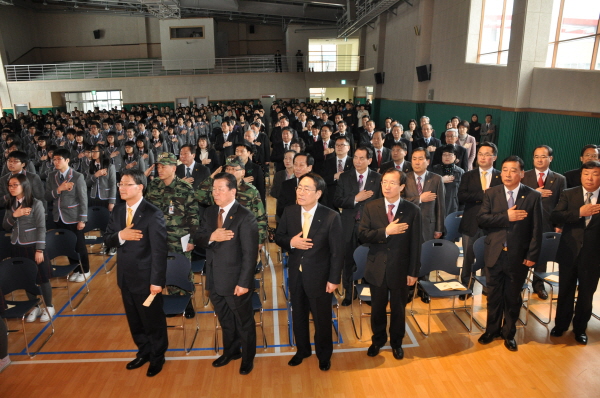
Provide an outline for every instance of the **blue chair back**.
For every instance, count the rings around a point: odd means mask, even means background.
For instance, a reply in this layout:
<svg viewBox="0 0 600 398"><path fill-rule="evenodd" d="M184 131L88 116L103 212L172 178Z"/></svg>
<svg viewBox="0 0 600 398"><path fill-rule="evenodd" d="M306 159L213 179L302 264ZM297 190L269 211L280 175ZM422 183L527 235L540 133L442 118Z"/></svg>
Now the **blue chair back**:
<svg viewBox="0 0 600 398"><path fill-rule="evenodd" d="M446 229L444 239L448 240L452 242L457 242L462 237L458 230L463 216L463 211L458 211L450 214L446 216L444 223L445 229Z"/></svg>
<svg viewBox="0 0 600 398"><path fill-rule="evenodd" d="M110 216L110 213L106 207L98 206L93 206L88 208L87 219L83 232L85 233L94 230L100 230L102 233L106 230Z"/></svg>
<svg viewBox="0 0 600 398"><path fill-rule="evenodd" d="M353 257L354 261L356 265L356 270L353 274L353 280L358 280L363 278L364 276L369 249L368 245L361 245L354 250Z"/></svg>
<svg viewBox="0 0 600 398"><path fill-rule="evenodd" d="M19 257L14 257L0 262L0 291L5 295L18 290L24 290L33 295L41 295L41 291L36 281L38 270L36 263L30 259Z"/></svg>
<svg viewBox="0 0 600 398"><path fill-rule="evenodd" d="M421 267L419 275L421 277L426 275L433 271L443 271L453 275L460 275L460 270L456 264L460 251L455 243L444 239L435 239L424 242L422 245L421 252Z"/></svg>
<svg viewBox="0 0 600 398"><path fill-rule="evenodd" d="M71 260L79 262L80 258L79 254L76 251L77 237L72 231L64 229L54 229L46 232L46 254L49 260L55 259L56 257L65 256Z"/></svg>
<svg viewBox="0 0 600 398"><path fill-rule="evenodd" d="M476 272L484 268L485 264L484 260L485 244L485 240L486 236L482 236L476 240L473 246L474 253L475 257L475 262L472 267L472 272Z"/></svg>
<svg viewBox="0 0 600 398"><path fill-rule="evenodd" d="M191 262L185 255L177 253L168 253L167 260L166 285L175 286L187 291L194 291L194 284L189 279L191 268Z"/></svg>
<svg viewBox="0 0 600 398"><path fill-rule="evenodd" d="M534 268L539 264L543 264L544 266L550 261L555 262L557 252L561 237L560 233L551 232L547 232L542 235L542 243L540 255L536 264L533 268Z"/></svg>

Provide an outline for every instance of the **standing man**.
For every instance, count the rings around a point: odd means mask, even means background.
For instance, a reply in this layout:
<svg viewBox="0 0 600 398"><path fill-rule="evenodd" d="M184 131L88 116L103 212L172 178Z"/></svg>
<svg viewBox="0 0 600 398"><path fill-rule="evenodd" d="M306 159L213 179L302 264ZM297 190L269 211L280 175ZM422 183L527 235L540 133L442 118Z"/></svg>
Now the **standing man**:
<svg viewBox="0 0 600 398"><path fill-rule="evenodd" d="M350 146L348 138L349 136L343 135L345 136L339 136L335 141L335 157L327 160L324 165L322 176L326 181L328 193L329 207L335 210L337 209L333 202L334 200L338 182L343 173L352 169L353 167L352 160L349 154Z"/></svg>
<svg viewBox="0 0 600 398"><path fill-rule="evenodd" d="M514 338L516 331L516 324L522 304L521 292L529 270L537 261L540 253L542 241L542 215L541 194L521 183L524 173L524 162L517 156L510 156L503 161L501 175L503 184L486 190L477 218L478 224L487 233L484 257L485 265L485 273L488 291L486 331L478 340L481 345L489 344L497 337L503 338L505 347L511 351L517 351L517 344Z"/></svg>
<svg viewBox="0 0 600 398"><path fill-rule="evenodd" d="M569 327L572 320L575 339L578 343L585 345L588 339L586 332L587 324L591 318L593 297L598 285L600 274L600 263L598 253L598 244L600 240L600 164L597 160L584 163L581 172L581 186L563 191L558 202L551 215L551 222L562 225L563 231L557 254L557 261L560 265L559 291L555 324L550 334L555 337L560 337ZM577 301L573 311L573 306L576 291L578 291Z"/></svg>
<svg viewBox="0 0 600 398"><path fill-rule="evenodd" d="M426 148L431 157L435 153L436 149L442 146L442 144L440 140L432 136L433 132L432 126L428 122L423 124L421 130L422 134L422 137L415 140L413 148L421 147L422 148ZM423 116L420 121L423 122Z"/></svg>
<svg viewBox="0 0 600 398"><path fill-rule="evenodd" d="M489 143L494 143L496 138L496 126L492 122L492 115L488 113L485 117L485 123L481 125L480 139L480 143L491 142Z"/></svg>
<svg viewBox="0 0 600 398"><path fill-rule="evenodd" d="M501 171L494 169L493 165L497 158L497 148L494 143L482 143L478 150L477 161L479 167L463 174L458 190L458 201L464 204L464 212L459 227L459 232L462 236L462 243L464 254L463 265L461 275L461 283L465 286L469 285L472 266L475 260L473 245L476 240L484 235L483 231L479 226L477 219L477 215L481 207L486 190L492 187L502 184ZM460 295L458 299L463 300L467 298L466 295ZM484 289L484 294L488 293Z"/></svg>
<svg viewBox="0 0 600 398"><path fill-rule="evenodd" d="M383 146L384 140L384 131L375 131L372 137L371 144L374 151L373 161L369 167L375 171L379 171L380 167L385 163L391 161L390 149Z"/></svg>
<svg viewBox="0 0 600 398"><path fill-rule="evenodd" d="M583 164L590 161L597 161L599 157L599 151L598 146L593 144L589 144L584 146L581 151L580 161ZM567 180L567 188L572 188L581 185L581 172L582 168L581 167L565 172L564 176Z"/></svg>
<svg viewBox="0 0 600 398"><path fill-rule="evenodd" d="M244 181L247 183L252 184L258 191L264 207L266 209L265 179L262 168L251 160L250 156L252 153L252 147L250 143L244 140L235 144L235 154L242 163L242 166L245 171Z"/></svg>
<svg viewBox="0 0 600 398"><path fill-rule="evenodd" d="M342 302L342 306L349 306L354 298L352 294L353 273L355 264L353 256L354 250L359 246L358 228L365 205L369 202L380 197L381 175L369 168L373 155L371 148L361 146L356 149L353 159L354 172L344 172L340 176L333 203L335 207L341 209L341 219L343 230L342 240L345 245L344 255L343 282L345 297Z"/></svg>
<svg viewBox="0 0 600 398"><path fill-rule="evenodd" d="M188 144L181 147L180 152L180 160L182 164L178 165L176 169L176 173L177 177L191 185L196 190L202 181L203 181L210 176L210 172L209 168L195 161L196 145Z"/></svg>
<svg viewBox="0 0 600 398"><path fill-rule="evenodd" d="M406 143L403 141L398 142L394 142L390 147L391 159L389 162L382 164L379 171L382 175L388 168L394 168L403 172L406 173L413 171L411 163L407 160L405 160L408 152Z"/></svg>
<svg viewBox="0 0 600 398"><path fill-rule="evenodd" d="M252 212L242 206L235 200L237 188L236 178L232 174L218 173L214 178L212 194L215 204L205 211L196 239L199 246L206 248L207 289L222 328L224 351L222 355L211 364L215 367L226 366L232 360L242 358L239 374L246 375L252 371L256 348L256 335L254 315L252 304L252 295L254 287L254 273L258 251L258 229L256 219Z"/></svg>
<svg viewBox="0 0 600 398"><path fill-rule="evenodd" d="M134 169L123 170L119 190L121 198L126 202L117 204L111 214L104 238L108 247L117 247L117 279L120 289L131 334L138 349L135 359L127 364L126 368L130 370L143 366L147 362L151 363L146 373L149 378L161 372L165 359L164 355L168 347L168 340L166 319L163 308L162 290L166 283L167 251L167 233L162 212L143 198L143 192L146 185L146 177L141 171ZM149 295L155 296L149 306L143 306Z"/></svg>
<svg viewBox="0 0 600 398"><path fill-rule="evenodd" d="M441 176L445 189L445 202L446 216L459 210L459 203L457 193L464 170L455 164L456 157L455 152L455 147L452 145L447 145L442 148L442 164L437 164L432 167L432 172Z"/></svg>
<svg viewBox="0 0 600 398"><path fill-rule="evenodd" d="M371 327L373 332L372 343L367 352L370 357L378 355L380 349L387 342L387 318L386 309L389 300L391 309L390 328L390 342L394 359L401 360L405 356L401 346L405 331L405 309L408 297L408 286L414 286L419 275L421 244L421 212L418 206L401 198L401 193L405 186L407 178L403 172L393 168L386 171L381 180L382 198L372 201L366 205L359 225L359 238L361 242L371 244L364 277L369 281L371 291Z"/></svg>
<svg viewBox="0 0 600 398"><path fill-rule="evenodd" d="M87 185L83 174L77 172L69 167L70 151L65 148L59 148L53 152L53 159L55 170L49 173L46 183L45 199L53 202L53 217L57 227L71 231L77 236L76 250L80 257L84 273L74 272L68 280L75 282L83 282L89 278L90 274L89 260L83 230L87 221L87 212L88 204Z"/></svg>
<svg viewBox="0 0 600 398"><path fill-rule="evenodd" d="M317 202L326 188L325 181L316 173L309 173L300 178L297 189L297 204L287 207L282 215L275 237L277 245L289 252L289 277L293 325L293 329L297 347L297 352L287 364L291 366L300 365L304 359L311 355L311 349L309 333L309 311L313 314L315 333L314 337L315 349L319 362L319 370L328 371L331 365L330 359L333 351L332 330L332 294L340 283L343 260L343 247L341 239L342 227L339 214Z"/></svg>
<svg viewBox="0 0 600 398"><path fill-rule="evenodd" d="M542 196L543 224L543 233L550 232L561 232L559 227L553 225L550 219L551 214L558 202L561 194L566 187L566 180L564 176L549 169L550 164L553 159L553 152L552 148L546 145L542 145L535 148L533 154L533 159L534 169L525 172L522 183L538 191ZM546 300L548 295L544 287L544 283L542 279L535 277L532 284L534 291L540 299ZM535 269L536 272L546 272L546 264L539 264Z"/></svg>

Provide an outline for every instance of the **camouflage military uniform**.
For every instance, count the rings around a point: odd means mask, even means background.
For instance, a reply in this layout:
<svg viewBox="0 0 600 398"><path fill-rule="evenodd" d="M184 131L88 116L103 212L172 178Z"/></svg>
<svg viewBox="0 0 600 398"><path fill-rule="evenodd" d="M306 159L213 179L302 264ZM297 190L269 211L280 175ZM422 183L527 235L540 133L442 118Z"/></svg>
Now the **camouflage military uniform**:
<svg viewBox="0 0 600 398"><path fill-rule="evenodd" d="M266 237L268 221L261 198L257 189L251 184L241 180L237 187L236 200L243 206L253 212L257 220L259 232L259 241L262 245ZM200 183L195 193L196 199L201 206L209 206L214 204L212 193L213 181L211 176Z"/></svg>

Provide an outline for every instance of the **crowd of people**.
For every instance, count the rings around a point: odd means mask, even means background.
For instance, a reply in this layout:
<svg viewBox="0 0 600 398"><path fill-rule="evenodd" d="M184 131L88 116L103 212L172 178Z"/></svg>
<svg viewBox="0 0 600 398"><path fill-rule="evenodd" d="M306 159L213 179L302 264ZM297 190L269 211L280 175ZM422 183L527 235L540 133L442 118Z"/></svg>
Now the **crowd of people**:
<svg viewBox="0 0 600 398"><path fill-rule="evenodd" d="M539 144L531 154L534 168L525 172L523 160L515 155L498 162L496 142L501 135L490 114L482 124L475 113L467 120L451 116L442 132L436 132L426 115L403 124L387 117L380 127L371 117L371 104L357 105L343 101L275 102L266 110L259 101L178 108L142 106L121 109L11 115L0 117L2 155L0 193L4 229L11 232L12 255L35 260L46 310L39 306L28 315L27 322L47 322L56 314L52 304L51 269L45 251L45 232L52 228L64 228L75 233L83 270L70 276L72 282L83 282L91 276L84 232L90 206L102 206L112 213L102 252L117 255L119 280L130 328L140 352L126 367L133 370L150 361L149 377L161 372L168 343L160 298L143 308L147 295L182 294L181 288L164 286L167 252L206 256L207 288L223 330L224 354L213 363L216 368L242 357L241 375L252 372L256 341L251 299L258 254L267 238L275 241L288 256L294 334L298 349L288 365L297 366L310 354L309 313L315 324L315 348L321 371L331 368L331 295L340 286L345 293L340 305L349 306L356 297L353 278L355 249L364 243L370 247L364 280L371 285L373 338L367 354L375 357L388 340L386 306L391 305L389 336L394 358L402 359L406 304L416 295L427 304L431 298L418 285L421 243L446 236L445 218L451 213L463 211L459 229L465 254L460 280L465 287L471 288L475 241L486 235L485 268L488 315L486 331L478 341L485 345L500 337L508 349L516 352L515 327L521 303L520 291L531 266L544 273L546 264L537 264L543 232L562 232L558 261L561 273L556 324L551 334L559 338L572 324L577 342L587 344L586 328L598 280L600 265L591 252L600 241L600 166L597 145L586 145L580 153L581 166L562 175L550 169L554 154L552 147ZM276 231L267 226L266 193L276 199ZM539 299L548 300L543 279L535 278L531 284ZM185 316L192 318L196 313L190 301ZM575 288L579 282L579 296L574 310ZM155 243L163 235L165 242Z"/></svg>

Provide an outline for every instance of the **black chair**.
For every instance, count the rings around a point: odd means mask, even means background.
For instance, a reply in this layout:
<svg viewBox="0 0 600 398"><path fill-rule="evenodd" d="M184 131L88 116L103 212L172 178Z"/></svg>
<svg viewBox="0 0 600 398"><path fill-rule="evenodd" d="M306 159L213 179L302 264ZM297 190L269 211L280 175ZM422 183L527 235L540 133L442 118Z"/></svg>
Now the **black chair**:
<svg viewBox="0 0 600 398"><path fill-rule="evenodd" d="M32 310L41 304L46 311L49 311L43 299L42 293L40 287L36 283L38 268L34 261L26 258L16 257L0 262L0 290L4 295L12 293L18 290L24 290L29 293L40 297L33 300L7 300L6 303L9 307L2 315L2 319L21 319L22 329L18 330L9 330L9 334L11 332L23 331L26 351L29 357L34 357L44 346L53 335L55 331L52 318L50 316L51 333L34 353L30 353L29 344L25 327L25 317Z"/></svg>
<svg viewBox="0 0 600 398"><path fill-rule="evenodd" d="M410 312L421 332L426 338L430 333L430 320L432 311L441 311L448 310L452 311L463 324L469 332L472 330L473 318L473 301L471 305L470 320L469 326L459 317L456 311L459 310L466 311L466 307L455 307L456 296L472 294L472 290L463 285L456 279L444 281L448 283L458 283L466 290L457 290L443 291L438 288L435 282L419 280L415 289ZM460 270L456 264L459 254L459 250L456 244L447 240L437 239L433 239L422 244L420 277L428 275L433 271L442 271L452 275L459 276ZM427 333L425 333L415 316L414 305L418 289L429 295L431 299L428 304L427 321ZM452 307L432 309L431 302L435 299L445 299L452 298Z"/></svg>
<svg viewBox="0 0 600 398"><path fill-rule="evenodd" d="M205 251L197 246L192 252L191 269L194 275L198 274L200 278L200 282L194 282L195 285L201 286L201 297L203 306L206 307L210 301L206 294L205 288L206 278L205 272L206 258Z"/></svg>
<svg viewBox="0 0 600 398"><path fill-rule="evenodd" d="M12 255L12 251L11 234L6 232L1 232L0 230L0 261L6 259L10 258Z"/></svg>
<svg viewBox="0 0 600 398"><path fill-rule="evenodd" d="M193 298L193 293L187 293L185 294L163 295L163 311L168 316L181 315L181 325L168 325L168 328L180 329L183 331L184 347L186 354L190 353L198 333L199 329L199 325L197 316L197 312L194 312L194 317L196 324L195 334L188 349L186 343L185 312L186 308ZM169 253L167 259L166 286L176 286L185 291L194 291L194 283L189 280L191 265L190 261L185 255L177 253Z"/></svg>
<svg viewBox="0 0 600 398"><path fill-rule="evenodd" d="M103 235L106 230L110 216L110 213L107 208L100 206L93 206L88 208L88 219L83 230L86 241L86 245L94 246L100 244L101 246L104 242ZM105 273L110 273L116 264L116 262L114 262L113 266L109 268L107 263L105 267ZM100 236L88 233L93 231L100 231ZM87 251L91 254L100 254L100 252L94 253Z"/></svg>
<svg viewBox="0 0 600 398"><path fill-rule="evenodd" d="M350 316L356 337L361 341L363 331L362 324L362 318L367 318L371 316L371 312L363 312L362 305L364 301L371 301L370 293L366 294L368 288L370 291L370 285L362 283L357 284L353 282L352 290L352 297L354 297L355 291L358 297L358 301L359 311L357 315L358 319L360 334L357 330L354 311L354 301L352 299ZM366 265L369 248L367 245L361 245L355 249L353 255L354 261L356 265L356 269L353 274L353 281L358 281L363 279Z"/></svg>
<svg viewBox="0 0 600 398"><path fill-rule="evenodd" d="M77 238L73 232L65 229L55 229L46 232L46 254L52 263L52 270L53 278L66 278L66 286L54 287L52 288L66 288L68 293L70 307L75 311L90 292L87 278L85 275L79 254L75 251ZM78 268L84 278L84 283L86 291L74 308L72 300L74 296L71 296L69 276ZM66 256L70 263L65 265L60 264L56 264L56 258Z"/></svg>
<svg viewBox="0 0 600 398"><path fill-rule="evenodd" d="M463 215L463 211L458 211L450 214L445 217L444 225L446 229L444 239L448 240L455 243L459 241L462 235L458 232L459 228Z"/></svg>
<svg viewBox="0 0 600 398"><path fill-rule="evenodd" d="M546 266L548 262L555 262L557 252L561 237L561 233L547 232L542 235L542 245L537 263L530 269L530 274L528 278L530 282L533 280L533 276L540 278L546 284L550 287L548 318L547 322L544 320L531 309L529 301L527 303L527 307L532 316L544 325L550 324L552 317L553 302L558 299L554 295L554 289L558 287L558 279L559 273L558 271L546 272L536 272L535 269L538 264L543 264ZM555 281L550 279L556 279Z"/></svg>

